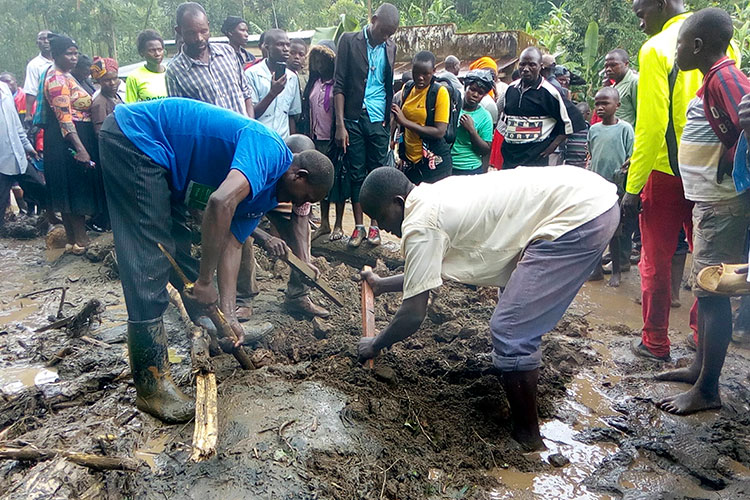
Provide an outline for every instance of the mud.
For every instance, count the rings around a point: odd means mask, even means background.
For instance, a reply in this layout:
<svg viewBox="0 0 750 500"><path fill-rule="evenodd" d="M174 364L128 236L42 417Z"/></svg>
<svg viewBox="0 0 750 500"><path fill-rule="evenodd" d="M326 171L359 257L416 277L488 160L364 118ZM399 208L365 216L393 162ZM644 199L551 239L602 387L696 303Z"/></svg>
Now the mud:
<svg viewBox="0 0 750 500"><path fill-rule="evenodd" d="M723 410L678 418L659 411L650 401L687 388L679 384L655 384L648 377L669 365L637 360L627 350L637 321L606 305L608 290L598 284L586 286L565 318L544 340L539 401L547 452L523 454L511 438L506 397L490 362L489 318L496 303L496 290L448 285L432 296L427 319L419 333L379 357L372 372L356 363L356 344L360 335L359 286L354 267L316 258L324 278L349 301L327 320L311 322L285 314L282 296L289 270L259 252L261 293L254 300L255 321L272 321L276 330L257 347L267 365L252 372L241 371L231 356L216 357L219 398L218 456L200 464L188 463L193 425L167 426L136 410L125 345L126 313L120 287L108 263L111 235L97 239L85 258L50 254L43 240L0 240L0 264L11 279L0 281L0 441L135 458L144 463L136 473L93 472L60 459L36 464L0 462L0 498L350 499L661 498L750 498L750 393L746 383L748 350L731 348L722 380ZM92 297L106 306L100 321L83 338L70 338L60 329L33 335L32 330L48 323L59 305L59 294L51 293L20 300L20 295L54 286L68 286L64 315L72 315ZM170 306L166 315L173 375L186 392L191 394L189 343L177 312ZM376 299L377 328L383 328L399 306L399 296ZM675 364L685 364L691 355L680 342L687 332L673 333ZM313 300L326 303L316 291Z"/></svg>

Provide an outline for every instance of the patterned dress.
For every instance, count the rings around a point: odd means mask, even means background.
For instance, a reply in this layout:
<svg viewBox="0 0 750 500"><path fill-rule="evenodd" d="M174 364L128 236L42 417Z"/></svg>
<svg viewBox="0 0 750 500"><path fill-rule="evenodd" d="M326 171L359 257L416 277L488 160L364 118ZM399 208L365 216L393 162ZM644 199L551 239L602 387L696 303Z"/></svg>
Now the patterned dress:
<svg viewBox="0 0 750 500"><path fill-rule="evenodd" d="M105 211L105 200L98 154L98 146L91 118L92 98L71 75L54 66L47 73L44 85L44 98L49 107L45 127L45 174L51 206L56 211L78 215L96 215ZM65 138L71 133L76 133L96 166L91 168L76 161L74 157L75 150L72 144Z"/></svg>

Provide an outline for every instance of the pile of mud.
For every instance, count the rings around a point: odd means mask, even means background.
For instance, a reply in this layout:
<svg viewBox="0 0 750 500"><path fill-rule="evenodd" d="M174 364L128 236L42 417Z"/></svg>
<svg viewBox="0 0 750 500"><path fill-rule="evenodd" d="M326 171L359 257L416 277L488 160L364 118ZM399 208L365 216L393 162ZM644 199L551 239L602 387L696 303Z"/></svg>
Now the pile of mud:
<svg viewBox="0 0 750 500"><path fill-rule="evenodd" d="M191 498L376 499L487 498L494 488L503 486L500 479L487 471L509 469L529 473L547 473L554 467L536 455L524 455L510 437L509 411L504 391L490 361L489 319L496 304L498 290L447 284L431 296L427 319L417 334L376 358L374 371L358 364L355 350L362 331L357 269L316 258L323 277L347 300L344 307L331 306L331 319L312 322L287 314L282 304L288 269L259 251L261 293L253 301L255 321L271 321L277 328L254 349L263 355L263 367L249 372L240 370L232 356L215 357L219 387L219 436L217 456L201 464L188 463L193 424L169 427L136 410L125 345L125 309L118 281L107 270L108 240L102 239L88 258L98 263L65 255L49 266L28 288L42 289L63 283L69 286L67 314L95 296L106 306L101 325L81 338L68 338L62 330L33 335L29 329L47 324L46 315L58 307L54 296L35 299L40 313L6 324L0 337L1 366L50 366L60 380L0 395L0 441L138 459L146 464L134 473L92 471L59 459L38 463L0 461L0 498ZM620 401L607 424L578 436L584 442L616 442L618 451L587 478L589 490L612 496L630 496L638 487L627 487L628 469L645 455L675 469L682 459L683 473L709 490L741 487L727 467L750 463L747 419L721 419L699 430L714 459L701 481L698 462L675 456L680 447L694 451L696 440L679 445L685 429L672 427L669 433L653 425L655 409L630 396L643 381L633 380L610 388ZM591 326L582 315L569 314L544 340L539 396L541 419L559 418L572 376L601 364L600 348L590 337ZM187 393L192 393L186 329L171 306L166 315L173 375ZM377 327L382 330L398 308L400 294L376 298ZM312 292L315 302L326 303L318 292ZM620 333L612 345L627 344ZM644 367L633 365L623 371L635 371ZM377 272L391 273L380 263Z"/></svg>

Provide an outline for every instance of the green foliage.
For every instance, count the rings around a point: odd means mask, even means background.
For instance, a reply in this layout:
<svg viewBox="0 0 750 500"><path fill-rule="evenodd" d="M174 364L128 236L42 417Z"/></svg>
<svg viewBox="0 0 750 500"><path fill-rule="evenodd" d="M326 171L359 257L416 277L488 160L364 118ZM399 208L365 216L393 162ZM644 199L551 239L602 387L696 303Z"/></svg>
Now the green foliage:
<svg viewBox="0 0 750 500"><path fill-rule="evenodd" d="M633 66L637 65L637 51L645 40L628 0L391 0L401 11L402 25L454 22L461 31L525 30L534 36L551 52L557 55L557 60L582 76L588 77L591 85L598 85L596 74L607 51L621 47L631 55ZM92 55L116 56L122 66L139 60L135 45L136 36L144 28L155 28L167 39L173 38L174 13L181 0L0 0L0 7L4 14L0 20L0 41L4 49L0 54L0 69L13 71L22 83L26 62L37 53L34 41L37 32L44 28L67 33L77 39L83 52ZM367 2L363 0L203 0L215 36L219 35L219 27L226 15L242 15L247 21L251 32L256 33L275 26L291 31L324 27L316 35L316 39L335 38L343 29L358 28L368 22ZM690 11L714 5L730 11L735 19L735 36L742 49L744 70L750 69L750 6L746 0L688 0ZM590 28L592 19L596 19L598 44L594 45ZM586 44L587 30L591 36ZM380 3L374 0L373 9Z"/></svg>
<svg viewBox="0 0 750 500"><path fill-rule="evenodd" d="M739 4L735 4L734 18L735 20L735 38L741 50L742 62L741 66L746 72L750 71L750 3L741 8Z"/></svg>
<svg viewBox="0 0 750 500"><path fill-rule="evenodd" d="M565 45L566 39L570 37L574 29L573 25L568 12L563 6L557 6L552 2L548 2L549 8L548 18L535 29L531 29L531 24L527 22L526 27L526 31L533 35L550 53L562 58L566 58L566 50Z"/></svg>
<svg viewBox="0 0 750 500"><path fill-rule="evenodd" d="M401 10L401 21L403 25L416 25L439 24L454 22L456 18L454 5L449 4L448 0L417 0L416 2L412 1L406 8Z"/></svg>

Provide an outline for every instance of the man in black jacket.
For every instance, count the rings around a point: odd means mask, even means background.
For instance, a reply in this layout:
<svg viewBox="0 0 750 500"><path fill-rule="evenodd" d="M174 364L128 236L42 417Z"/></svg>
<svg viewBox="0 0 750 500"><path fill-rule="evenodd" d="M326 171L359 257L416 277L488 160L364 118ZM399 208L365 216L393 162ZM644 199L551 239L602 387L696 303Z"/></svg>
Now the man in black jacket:
<svg viewBox="0 0 750 500"><path fill-rule="evenodd" d="M393 71L396 53L395 43L390 39L399 26L399 12L393 4L384 3L376 11L369 24L361 31L344 34L340 39L336 58L334 92L336 131L335 137L337 145L345 151L347 158L347 174L351 189L351 197L355 222L355 229L348 245L357 248L366 237L371 244L380 244L380 236L376 221L372 219L369 231L365 236L362 210L359 200L359 193L366 175L374 169L386 164L389 142L390 109L393 95Z"/></svg>

